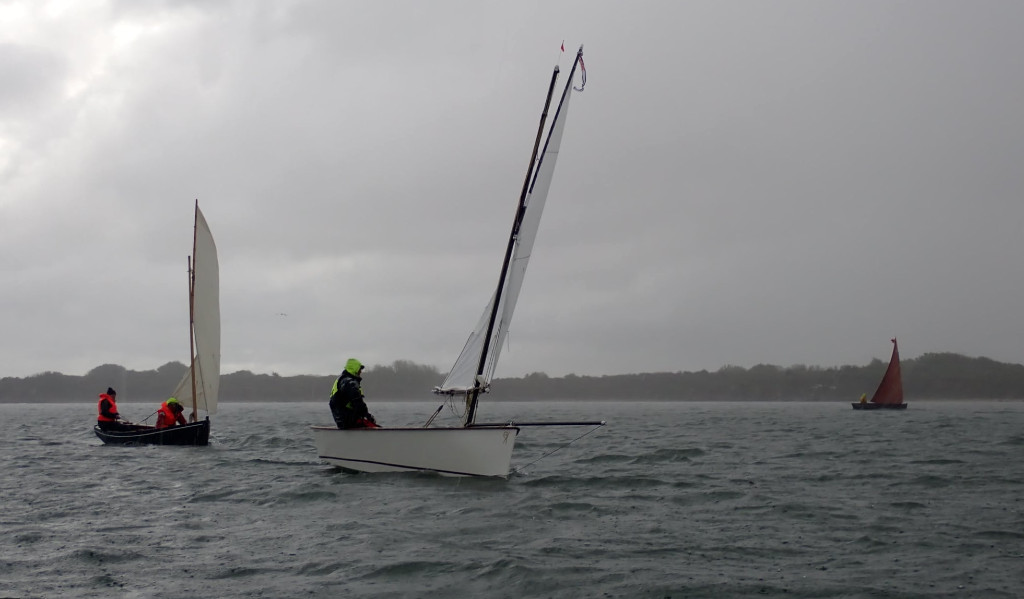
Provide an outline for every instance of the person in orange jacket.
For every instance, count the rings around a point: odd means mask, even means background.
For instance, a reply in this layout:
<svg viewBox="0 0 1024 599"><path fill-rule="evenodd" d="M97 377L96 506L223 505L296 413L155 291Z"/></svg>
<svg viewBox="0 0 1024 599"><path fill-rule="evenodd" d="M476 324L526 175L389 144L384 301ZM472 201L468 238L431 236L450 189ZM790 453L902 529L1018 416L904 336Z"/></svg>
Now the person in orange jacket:
<svg viewBox="0 0 1024 599"><path fill-rule="evenodd" d="M157 413L156 429L160 429L170 427L177 424L182 425L188 424L183 414L184 409L178 400L171 396L169 399L162 403Z"/></svg>
<svg viewBox="0 0 1024 599"><path fill-rule="evenodd" d="M99 394L97 424L101 430L110 431L135 430L135 425L123 420L118 411L116 403L116 391L109 386L105 393Z"/></svg>

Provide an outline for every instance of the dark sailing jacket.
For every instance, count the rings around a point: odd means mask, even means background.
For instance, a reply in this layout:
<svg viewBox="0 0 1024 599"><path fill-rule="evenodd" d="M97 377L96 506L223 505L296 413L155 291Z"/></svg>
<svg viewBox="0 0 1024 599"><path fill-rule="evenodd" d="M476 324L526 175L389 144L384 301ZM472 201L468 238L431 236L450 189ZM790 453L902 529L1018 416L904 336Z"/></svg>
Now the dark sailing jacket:
<svg viewBox="0 0 1024 599"><path fill-rule="evenodd" d="M334 420L339 428L352 428L358 426L358 421L364 419L374 422L374 420L366 405L361 387L361 377L346 370L336 380L329 403Z"/></svg>

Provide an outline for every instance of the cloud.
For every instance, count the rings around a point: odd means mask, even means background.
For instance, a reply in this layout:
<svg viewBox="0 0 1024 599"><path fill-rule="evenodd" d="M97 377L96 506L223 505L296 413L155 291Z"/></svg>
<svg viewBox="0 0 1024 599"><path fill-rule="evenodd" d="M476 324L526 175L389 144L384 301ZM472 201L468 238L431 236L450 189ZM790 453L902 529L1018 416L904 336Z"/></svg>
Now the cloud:
<svg viewBox="0 0 1024 599"><path fill-rule="evenodd" d="M863 363L888 356L890 336L899 336L906 357L943 350L1019 362L1021 326L1011 298L1021 296L1022 142L1019 21L1024 10L1012 4L968 8L954 2L931 3L926 14L913 5L801 2L778 5L577 2L376 4L319 2L97 2L6 3L0 12L0 287L3 375L21 376L49 369L78 374L110 361L141 370L187 359L186 259L191 247L193 202L199 199L220 252L224 370L327 374L353 354L370 364L407 359L447 369L493 291L553 63L566 67L578 42L586 44L587 90L574 98L551 194L498 376L715 369L723 365Z"/></svg>

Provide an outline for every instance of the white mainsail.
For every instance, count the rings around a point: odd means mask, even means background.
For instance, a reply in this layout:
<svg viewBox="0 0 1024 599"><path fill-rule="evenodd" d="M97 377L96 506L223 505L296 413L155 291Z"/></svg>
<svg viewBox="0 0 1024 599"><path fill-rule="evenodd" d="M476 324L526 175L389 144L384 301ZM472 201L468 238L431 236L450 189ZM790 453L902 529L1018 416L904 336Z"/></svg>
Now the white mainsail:
<svg viewBox="0 0 1024 599"><path fill-rule="evenodd" d="M219 387L221 348L219 297L219 269L217 251L212 234L204 216L197 206L195 216L195 229L192 284L192 326L194 334L195 353L193 366L195 378L196 406L211 415L216 413ZM186 373L174 392L174 396L186 407L192 405L192 369Z"/></svg>
<svg viewBox="0 0 1024 599"><path fill-rule="evenodd" d="M478 379L480 388L485 389L492 379L502 347L506 338L539 227L540 221L552 180L568 110L572 73L552 123L543 151L537 159L536 171L524 204L524 212L514 245L512 257L499 298L492 297L453 367L443 383L435 391L443 393L462 393L473 389ZM490 344L485 340L495 301L499 301L498 318L491 332ZM487 357L483 372L477 376L480 359L485 351Z"/></svg>
<svg viewBox="0 0 1024 599"><path fill-rule="evenodd" d="M494 343L489 353L489 361L485 380L489 383L508 332L512 317L520 292L539 227L541 217L552 181L568 110L571 94L568 90L557 113L545 148L539 160L538 170L527 200L526 208L515 246L505 288L500 321Z"/></svg>

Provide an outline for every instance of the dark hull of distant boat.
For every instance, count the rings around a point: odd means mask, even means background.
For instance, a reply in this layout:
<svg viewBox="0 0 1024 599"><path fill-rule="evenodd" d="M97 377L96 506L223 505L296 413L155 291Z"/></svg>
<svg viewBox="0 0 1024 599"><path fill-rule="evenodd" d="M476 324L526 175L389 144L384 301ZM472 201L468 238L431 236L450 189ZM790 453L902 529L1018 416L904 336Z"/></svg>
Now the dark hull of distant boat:
<svg viewBox="0 0 1024 599"><path fill-rule="evenodd" d="M885 404L865 402L866 403L854 402L852 404L853 409L858 410L896 409L906 409L908 404L907 403L891 404Z"/></svg>
<svg viewBox="0 0 1024 599"><path fill-rule="evenodd" d="M204 421L160 429L140 425L135 431L103 431L98 426L94 426L94 433L106 444L133 445L169 445L192 446L205 446L209 444L210 421L207 417Z"/></svg>

